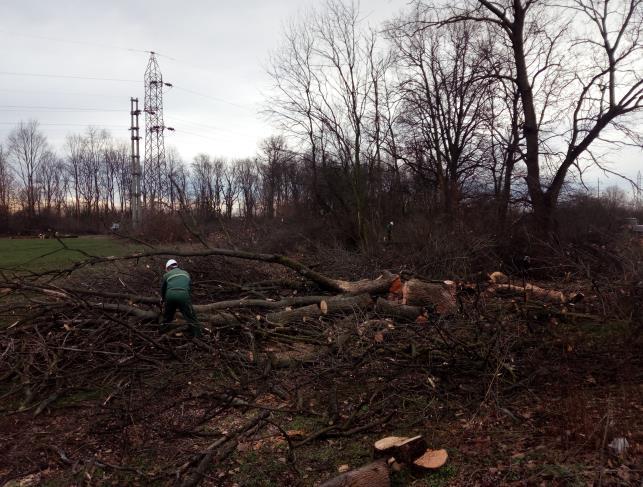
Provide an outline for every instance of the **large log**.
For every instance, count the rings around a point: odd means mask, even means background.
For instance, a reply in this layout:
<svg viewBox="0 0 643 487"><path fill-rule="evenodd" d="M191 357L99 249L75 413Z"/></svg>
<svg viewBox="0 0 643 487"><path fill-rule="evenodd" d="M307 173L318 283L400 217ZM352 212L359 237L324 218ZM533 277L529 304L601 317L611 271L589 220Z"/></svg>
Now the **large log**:
<svg viewBox="0 0 643 487"><path fill-rule="evenodd" d="M354 470L349 471L331 479L320 485L320 487L390 487L389 469L386 460L380 460Z"/></svg>
<svg viewBox="0 0 643 487"><path fill-rule="evenodd" d="M127 305L110 303L87 303L91 307L105 311L134 316L142 320L155 321L159 318L161 312L150 310L146 310ZM201 323L206 323L217 326L239 323L240 319L233 314L220 312L221 313L198 313L197 317Z"/></svg>
<svg viewBox="0 0 643 487"><path fill-rule="evenodd" d="M382 298L378 298L375 309L378 314L412 322L416 320L420 316L422 316L424 309L418 306L411 306L395 303Z"/></svg>
<svg viewBox="0 0 643 487"><path fill-rule="evenodd" d="M433 306L438 314L443 315L455 314L457 311L456 290L455 283L448 281L441 283L431 283L422 281L418 279L411 279L404 284L403 289L403 296L402 303L406 305L417 306Z"/></svg>
<svg viewBox="0 0 643 487"><path fill-rule="evenodd" d="M325 299L328 299L328 296L300 296L280 299L271 301L263 299L243 299L222 301L208 304L194 305L195 311L200 312L238 308L253 308L276 309L282 309L291 306L300 306L314 304L318 304Z"/></svg>
<svg viewBox="0 0 643 487"><path fill-rule="evenodd" d="M353 296L340 296L326 297L317 304L267 314L265 319L269 322L278 324L293 323L312 319L316 319L323 315L350 312L361 309L366 309L372 307L372 300L368 294Z"/></svg>
<svg viewBox="0 0 643 487"><path fill-rule="evenodd" d="M369 294L365 294L367 293L354 296L338 296L327 298L321 301L319 305L323 315L350 312L371 308L373 304L373 302Z"/></svg>
<svg viewBox="0 0 643 487"><path fill-rule="evenodd" d="M266 320L271 323L280 324L292 323L315 319L316 319L322 315L319 305L315 304L311 304L311 305L293 309L286 310L278 312L270 313L266 315Z"/></svg>

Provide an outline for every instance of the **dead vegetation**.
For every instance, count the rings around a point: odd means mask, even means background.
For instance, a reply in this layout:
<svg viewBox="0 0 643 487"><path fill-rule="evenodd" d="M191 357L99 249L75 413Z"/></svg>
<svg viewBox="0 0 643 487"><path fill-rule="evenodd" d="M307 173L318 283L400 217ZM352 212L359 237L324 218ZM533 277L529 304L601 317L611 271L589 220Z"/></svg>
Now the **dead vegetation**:
<svg viewBox="0 0 643 487"><path fill-rule="evenodd" d="M0 472L2 482L18 478L27 483L181 485L313 485L345 470L342 479L324 485L372 485L350 481L361 467L395 485L494 485L516 481L591 481L604 483L639 480L641 465L634 459L641 448L640 278L623 256L608 278L594 273L593 259L549 256L565 270L555 283L531 282L528 271L505 276L482 274L442 282L390 267L366 274L336 272L334 278L317 270L338 267L338 262L315 266L287 256L225 249L152 250L117 258L88 257L84 263L56 273L2 275L0 311L4 325L0 334L0 426L3 448ZM180 324L168 334L159 334L156 286L164 257L178 255L194 278L196 310L208 331L203 339L187 340ZM411 436L420 432L422 446L405 453L396 442L395 462L376 462L370 468L373 441L387 435ZM607 444L623 436L630 446L619 458L611 454ZM399 464L440 466L448 452L449 461L443 468L429 474Z"/></svg>

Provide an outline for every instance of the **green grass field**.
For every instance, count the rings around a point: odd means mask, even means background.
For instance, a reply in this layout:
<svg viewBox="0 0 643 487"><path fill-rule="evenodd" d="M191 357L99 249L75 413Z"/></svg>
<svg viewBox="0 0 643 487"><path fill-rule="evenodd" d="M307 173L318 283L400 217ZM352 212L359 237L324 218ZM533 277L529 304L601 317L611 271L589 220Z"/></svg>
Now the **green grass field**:
<svg viewBox="0 0 643 487"><path fill-rule="evenodd" d="M110 237L100 236L92 236L62 240L70 250L65 249L57 240L49 239L0 239L0 269L27 269L31 271L40 271L64 268L77 261L83 260L87 258L84 254L70 249L77 249L96 256L122 255L136 250L132 245Z"/></svg>

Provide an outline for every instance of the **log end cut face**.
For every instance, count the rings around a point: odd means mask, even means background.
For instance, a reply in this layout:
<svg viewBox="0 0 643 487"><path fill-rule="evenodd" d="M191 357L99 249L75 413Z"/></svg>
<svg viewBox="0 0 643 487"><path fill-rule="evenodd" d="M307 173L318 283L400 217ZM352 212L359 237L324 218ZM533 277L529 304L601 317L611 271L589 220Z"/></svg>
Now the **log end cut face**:
<svg viewBox="0 0 643 487"><path fill-rule="evenodd" d="M416 459L413 463L413 465L421 469L431 470L440 468L445 464L448 458L448 453L444 448L439 450L428 450L420 457Z"/></svg>
<svg viewBox="0 0 643 487"><path fill-rule="evenodd" d="M386 452L409 439L408 437L390 436L379 440L374 443L374 449L379 452Z"/></svg>

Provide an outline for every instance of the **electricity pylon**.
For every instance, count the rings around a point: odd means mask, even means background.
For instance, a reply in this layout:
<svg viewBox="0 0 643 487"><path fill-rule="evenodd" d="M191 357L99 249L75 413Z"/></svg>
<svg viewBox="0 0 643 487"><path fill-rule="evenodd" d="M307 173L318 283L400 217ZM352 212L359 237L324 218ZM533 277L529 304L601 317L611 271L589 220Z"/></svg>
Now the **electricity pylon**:
<svg viewBox="0 0 643 487"><path fill-rule="evenodd" d="M152 210L163 198L166 162L165 155L164 134L165 130L175 130L164 125L163 114L163 87L172 87L172 83L163 83L162 74L156 58L155 52L151 51L144 78L145 88L144 106L145 120L145 164L144 173L145 186L143 194L144 202Z"/></svg>

